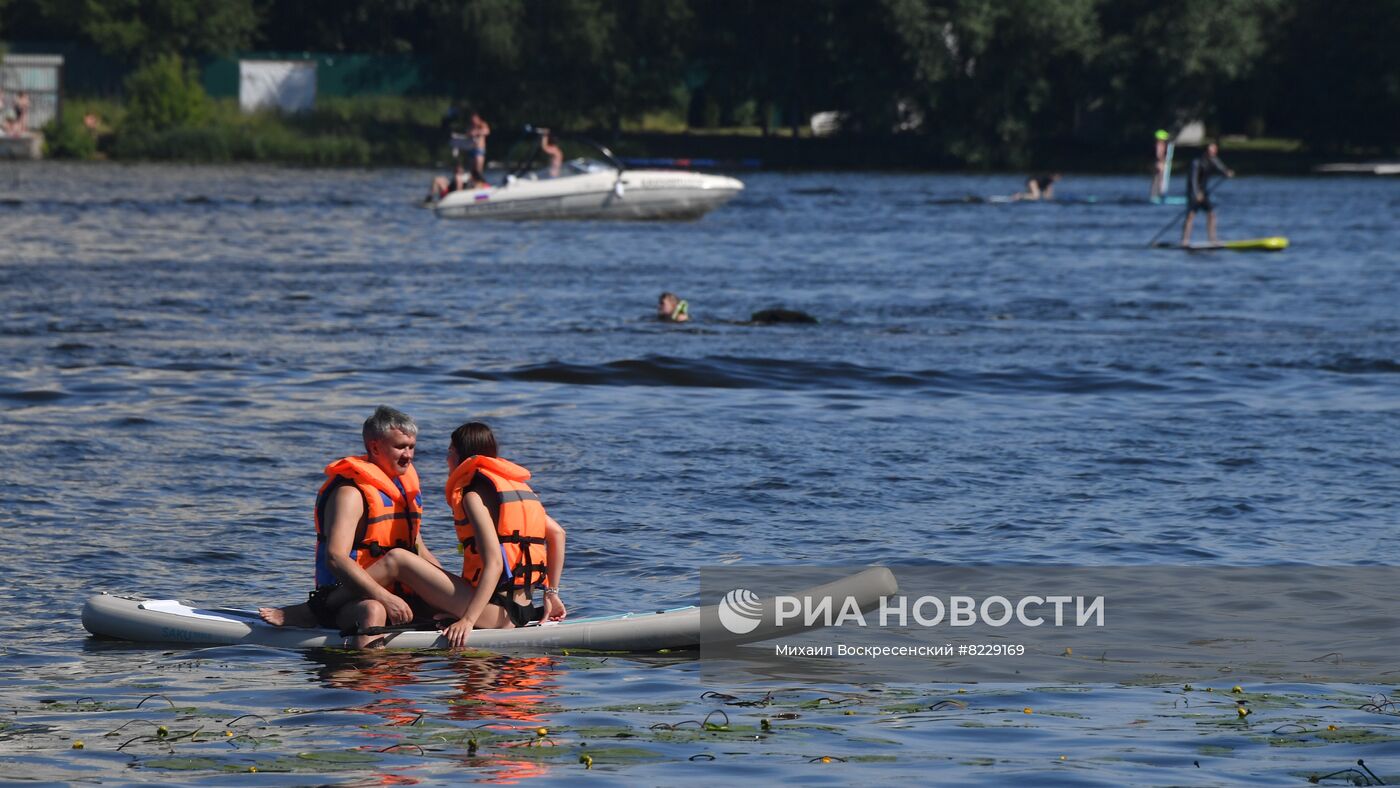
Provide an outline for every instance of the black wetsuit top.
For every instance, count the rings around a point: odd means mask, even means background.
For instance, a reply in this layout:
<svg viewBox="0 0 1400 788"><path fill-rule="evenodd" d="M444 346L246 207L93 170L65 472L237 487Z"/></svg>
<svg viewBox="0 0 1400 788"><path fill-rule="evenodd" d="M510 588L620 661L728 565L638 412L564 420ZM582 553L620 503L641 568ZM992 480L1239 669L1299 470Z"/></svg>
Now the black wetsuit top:
<svg viewBox="0 0 1400 788"><path fill-rule="evenodd" d="M1203 155L1193 161L1188 171L1187 188L1187 194L1190 205L1210 210L1214 208L1209 199L1209 180L1212 175L1225 175L1228 169L1218 157Z"/></svg>

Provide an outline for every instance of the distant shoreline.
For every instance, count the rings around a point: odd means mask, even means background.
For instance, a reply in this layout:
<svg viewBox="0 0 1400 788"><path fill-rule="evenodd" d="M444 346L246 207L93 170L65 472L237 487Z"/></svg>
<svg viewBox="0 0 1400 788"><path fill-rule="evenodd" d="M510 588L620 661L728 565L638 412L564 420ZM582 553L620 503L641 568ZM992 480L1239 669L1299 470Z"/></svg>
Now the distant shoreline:
<svg viewBox="0 0 1400 788"><path fill-rule="evenodd" d="M1150 155L1110 148L1096 149L1083 144L1054 147L1039 154L1034 164L1024 166L963 161L935 150L932 139L913 137L864 138L860 137L792 138L788 136L753 137L736 135L644 132L623 134L613 143L603 134L594 135L625 159L657 159L655 166L690 166L696 169L809 172L841 171L957 173L1017 173L1049 171L1110 175L1151 175ZM228 138L230 130L212 127L204 129L180 129L165 133L148 145L102 145L97 159L119 163L162 162L186 164L259 164L320 167L445 167L451 160L445 148L428 142L420 130L390 154L373 141L347 134L335 135L333 147L321 144L329 138L310 135L289 135L298 144L275 147L250 144L243 153L236 145L210 146L205 137ZM1237 171L1257 175L1313 175L1320 164L1372 161L1374 154L1330 155L1278 150L1232 150L1226 145L1221 154ZM1178 173L1196 155L1197 147L1180 147L1177 153ZM50 159L71 158L49 155Z"/></svg>
<svg viewBox="0 0 1400 788"><path fill-rule="evenodd" d="M232 102L214 101L199 123L156 131L133 131L123 121L127 108L112 101L73 99L60 120L46 128L48 159L99 159L121 162L162 161L195 164L263 163L296 166L363 167L371 166L450 167L448 133L433 100L333 100L304 115L242 114ZM1020 173L1058 171L1085 174L1150 175L1153 155L1151 139L1136 144L1072 141L1042 143L995 158L954 155L940 137L920 134L811 136L805 128L796 139L787 127L763 136L756 127L718 129L647 131L574 130L571 134L605 143L622 159L657 160L657 165L719 170ZM1343 154L1307 152L1297 141L1280 139L1234 140L1226 137L1221 156L1242 174L1310 175L1319 165L1385 159L1385 152L1357 150ZM488 147L492 160L505 161L512 146L532 145L535 137L498 125ZM1176 152L1177 172L1181 172L1199 149L1182 145ZM97 135L80 121L86 112L99 119ZM588 155L589 151L570 152L566 155Z"/></svg>

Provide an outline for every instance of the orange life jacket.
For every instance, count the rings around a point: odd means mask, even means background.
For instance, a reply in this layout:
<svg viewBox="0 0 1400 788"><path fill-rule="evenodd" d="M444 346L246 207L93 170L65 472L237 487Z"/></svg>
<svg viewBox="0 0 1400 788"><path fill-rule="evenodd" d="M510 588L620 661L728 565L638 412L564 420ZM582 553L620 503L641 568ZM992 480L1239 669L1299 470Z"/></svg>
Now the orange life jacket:
<svg viewBox="0 0 1400 788"><path fill-rule="evenodd" d="M463 577L475 587L480 578L484 563L476 545L476 531L466 513L463 501L467 489L478 474L491 482L499 497L499 509L495 530L502 549L504 565L498 588L530 589L546 580L546 514L537 496L524 482L531 477L528 470L504 459L477 455L463 461L451 472L446 488L447 500L452 509L457 535L464 551Z"/></svg>
<svg viewBox="0 0 1400 788"><path fill-rule="evenodd" d="M350 456L333 462L325 468L327 480L320 489L316 500L315 519L317 539L315 580L318 587L340 581L330 569L325 532L324 513L327 502L336 489L347 484L358 488L365 505L363 532L352 547L351 555L361 567L368 568L395 546L417 553L422 509L420 483L414 467L410 465L405 473L396 480L389 477L365 456Z"/></svg>

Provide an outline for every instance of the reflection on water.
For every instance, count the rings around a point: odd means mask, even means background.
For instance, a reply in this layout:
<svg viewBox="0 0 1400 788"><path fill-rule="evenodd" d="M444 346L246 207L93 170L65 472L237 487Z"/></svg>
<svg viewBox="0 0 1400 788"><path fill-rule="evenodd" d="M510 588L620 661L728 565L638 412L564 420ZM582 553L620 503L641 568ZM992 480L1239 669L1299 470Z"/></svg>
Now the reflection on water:
<svg viewBox="0 0 1400 788"><path fill-rule="evenodd" d="M307 661L315 665L316 677L327 687L370 693L379 696L361 709L367 713L383 715L390 724L410 724L422 718L423 710L412 706L396 691L406 686L433 680L428 672L447 669L454 675L457 696L448 700L452 710L452 720L509 720L524 723L536 722L559 707L553 702L559 668L553 656L495 655L470 656L458 654L437 655L431 658L416 653L385 650L362 652L338 650L317 650L304 653Z"/></svg>
<svg viewBox="0 0 1400 788"><path fill-rule="evenodd" d="M405 727L410 730L427 729L426 717L445 707L447 720L480 724L466 726L465 754L458 759L462 765L490 773L485 782L508 784L549 773L550 765L536 758L520 759L511 756L521 748L553 748L558 746L541 724L562 709L556 696L559 668L554 657L441 655L427 656L390 650L366 653L322 649L304 655L325 687L368 694L371 698L346 710L374 716L381 721L365 727ZM424 746L398 731L367 734L369 738L384 739L387 748L422 750ZM448 694L435 687L433 704L426 704L409 688L421 683L440 683L444 674L450 675ZM480 742L487 737L497 745L483 753ZM385 774L384 780L405 780L410 778ZM449 737L438 735L444 743Z"/></svg>

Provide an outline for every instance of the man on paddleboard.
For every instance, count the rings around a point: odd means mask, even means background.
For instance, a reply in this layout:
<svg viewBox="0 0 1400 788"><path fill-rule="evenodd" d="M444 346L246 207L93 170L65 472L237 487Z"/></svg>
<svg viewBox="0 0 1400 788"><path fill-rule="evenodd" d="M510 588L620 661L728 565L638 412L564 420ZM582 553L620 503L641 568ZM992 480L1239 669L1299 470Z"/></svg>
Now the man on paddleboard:
<svg viewBox="0 0 1400 788"><path fill-rule="evenodd" d="M342 458L325 467L326 480L317 496L314 516L316 528L315 589L306 603L280 608L259 608L260 616L274 626L324 627L361 632L371 628L408 623L418 618L429 619L436 612L401 585L382 586L366 571L395 547L413 552L440 570L441 564L428 549L419 534L422 508L419 481L413 463L418 427L406 413L381 405L363 425L362 433L366 454ZM354 646L365 647L371 638L360 636Z"/></svg>
<svg viewBox="0 0 1400 788"><path fill-rule="evenodd" d="M1189 246L1194 219L1198 210L1206 210L1208 239L1211 244L1217 243L1215 207L1211 201L1209 180L1213 175L1233 178L1235 173L1220 160L1218 144L1212 141L1207 147L1205 153L1193 161L1188 171L1187 190L1188 207L1181 239L1181 246Z"/></svg>

